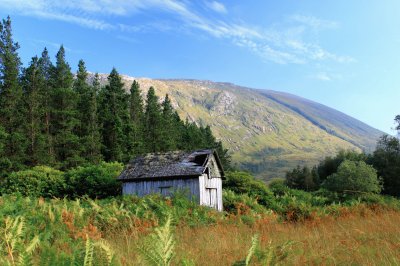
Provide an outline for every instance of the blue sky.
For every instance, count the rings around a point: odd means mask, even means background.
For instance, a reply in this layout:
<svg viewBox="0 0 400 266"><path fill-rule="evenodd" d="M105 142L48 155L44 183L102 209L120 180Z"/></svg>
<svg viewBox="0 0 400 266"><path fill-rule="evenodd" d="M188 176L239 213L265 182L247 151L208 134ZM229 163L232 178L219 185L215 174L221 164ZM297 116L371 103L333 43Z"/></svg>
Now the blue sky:
<svg viewBox="0 0 400 266"><path fill-rule="evenodd" d="M8 14L12 18L15 39L22 45L19 53L25 65L46 46L54 56L61 43L66 47L67 57L74 71L79 59L84 59L90 71L108 73L114 65L120 73L138 77L163 78L189 78L231 82L250 87L289 92L330 106L386 132L394 134L393 117L400 112L400 0L310 1L235 0L227 1L200 0L196 1L182 0L66 0L0 0L0 14L4 19Z"/></svg>

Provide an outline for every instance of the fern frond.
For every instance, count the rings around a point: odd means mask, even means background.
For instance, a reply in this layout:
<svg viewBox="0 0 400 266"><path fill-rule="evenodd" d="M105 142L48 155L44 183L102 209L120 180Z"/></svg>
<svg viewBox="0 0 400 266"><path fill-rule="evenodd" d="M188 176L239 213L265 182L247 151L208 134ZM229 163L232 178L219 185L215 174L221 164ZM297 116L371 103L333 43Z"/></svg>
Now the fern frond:
<svg viewBox="0 0 400 266"><path fill-rule="evenodd" d="M251 260L258 245L258 239L259 237L256 233L252 238L252 243L250 249L249 248L248 253L246 257L245 264L247 266L249 265Z"/></svg>
<svg viewBox="0 0 400 266"><path fill-rule="evenodd" d="M174 251L175 243L173 234L171 226L172 222L172 217L169 213L167 219L164 225L160 227L155 229L154 233L151 234L143 246L139 247L139 250L143 256L146 261L151 265L161 265L166 266L171 264L172 259L174 255Z"/></svg>
<svg viewBox="0 0 400 266"><path fill-rule="evenodd" d="M98 241L94 244L103 250L105 252L108 264L109 265L111 265L114 255L114 252L110 245L104 240L103 239Z"/></svg>
<svg viewBox="0 0 400 266"><path fill-rule="evenodd" d="M38 246L40 242L39 236L35 236L26 248L24 252L29 255L32 254L32 253Z"/></svg>
<svg viewBox="0 0 400 266"><path fill-rule="evenodd" d="M85 247L85 253L84 262L84 266L91 266L93 265L93 261L94 247L92 240L87 236Z"/></svg>

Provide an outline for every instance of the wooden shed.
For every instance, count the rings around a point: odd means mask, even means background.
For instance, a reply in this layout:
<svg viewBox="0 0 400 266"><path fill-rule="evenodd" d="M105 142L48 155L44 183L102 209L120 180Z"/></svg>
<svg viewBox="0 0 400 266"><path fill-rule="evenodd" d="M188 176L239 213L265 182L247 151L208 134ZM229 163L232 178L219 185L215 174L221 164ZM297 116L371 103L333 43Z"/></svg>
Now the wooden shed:
<svg viewBox="0 0 400 266"><path fill-rule="evenodd" d="M199 204L211 207L221 211L223 210L222 193L222 179L224 179L224 172L220 161L217 154L214 150L198 150L190 152L177 151L162 153L152 153L132 160L118 178L122 183L122 192L125 196L130 194L141 196L158 193L167 196L177 190L182 190L186 192L189 198L198 202Z"/></svg>

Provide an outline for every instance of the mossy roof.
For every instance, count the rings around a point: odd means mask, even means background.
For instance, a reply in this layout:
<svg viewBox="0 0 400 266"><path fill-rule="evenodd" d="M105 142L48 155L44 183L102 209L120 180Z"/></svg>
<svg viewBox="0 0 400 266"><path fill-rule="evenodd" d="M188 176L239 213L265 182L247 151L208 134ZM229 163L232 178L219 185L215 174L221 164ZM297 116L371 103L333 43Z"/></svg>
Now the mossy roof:
<svg viewBox="0 0 400 266"><path fill-rule="evenodd" d="M182 178L188 178L202 175L205 172L206 166L210 156L216 156L219 163L219 159L214 150L209 149L205 150L198 150L189 152L183 151L174 151L162 153L150 153L136 158L129 163L126 168L117 179L124 181L131 181L147 179L165 179L181 177Z"/></svg>

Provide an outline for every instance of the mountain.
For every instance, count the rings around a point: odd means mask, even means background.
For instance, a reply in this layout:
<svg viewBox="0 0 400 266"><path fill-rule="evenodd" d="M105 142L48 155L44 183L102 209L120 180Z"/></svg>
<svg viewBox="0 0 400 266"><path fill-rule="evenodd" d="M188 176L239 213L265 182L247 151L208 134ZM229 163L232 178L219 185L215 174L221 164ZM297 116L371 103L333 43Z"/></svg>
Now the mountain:
<svg viewBox="0 0 400 266"><path fill-rule="evenodd" d="M299 164L313 165L326 156L333 155L341 149L361 150L370 151L374 149L377 140L383 133L350 116L323 105L291 94L268 90L253 89L226 83L196 80L159 79L137 78L122 75L127 90L135 79L139 82L144 94L150 86L154 87L161 100L168 92L174 107L183 119L186 118L199 124L210 125L215 136L222 141L231 152L233 163L238 167L251 171L261 178L266 180L275 177L283 177L286 170L290 169ZM100 74L101 83L107 83L107 74Z"/></svg>

